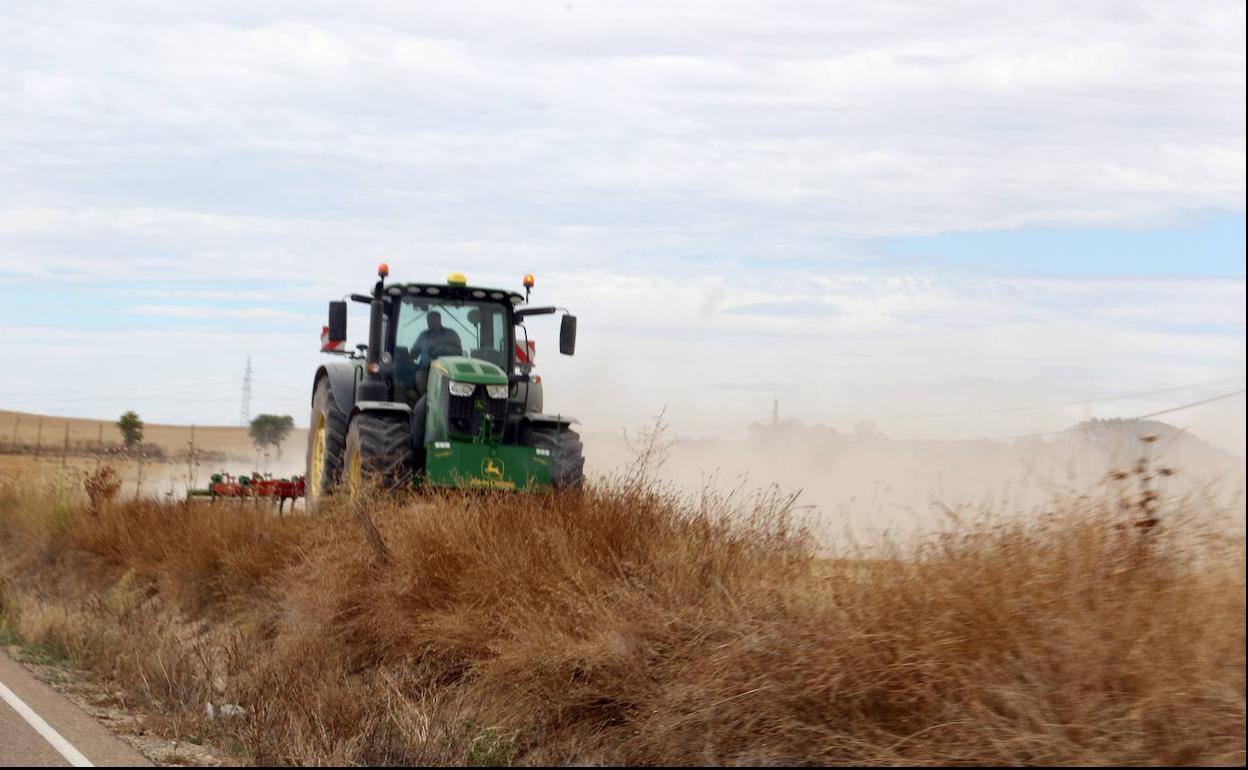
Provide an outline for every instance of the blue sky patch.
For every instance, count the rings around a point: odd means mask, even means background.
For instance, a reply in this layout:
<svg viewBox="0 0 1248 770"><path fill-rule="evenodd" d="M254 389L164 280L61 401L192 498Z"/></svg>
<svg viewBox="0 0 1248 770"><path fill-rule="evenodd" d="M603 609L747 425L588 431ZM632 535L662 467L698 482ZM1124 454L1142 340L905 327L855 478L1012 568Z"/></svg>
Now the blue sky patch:
<svg viewBox="0 0 1248 770"><path fill-rule="evenodd" d="M972 273L1043 276L1167 275L1201 277L1245 277L1245 215L1241 212L1220 212L1178 224L1149 229L1105 228L1032 228L942 233L930 236L881 239L881 261L896 266L912 266Z"/></svg>

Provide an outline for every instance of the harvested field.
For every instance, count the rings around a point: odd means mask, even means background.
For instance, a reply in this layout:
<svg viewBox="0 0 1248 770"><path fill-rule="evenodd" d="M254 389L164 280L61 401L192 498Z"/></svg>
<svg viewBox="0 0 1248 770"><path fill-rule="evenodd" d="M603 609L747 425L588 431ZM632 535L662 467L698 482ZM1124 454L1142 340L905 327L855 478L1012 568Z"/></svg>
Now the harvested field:
<svg viewBox="0 0 1248 770"><path fill-rule="evenodd" d="M36 447L41 447L41 453L59 459L66 439L67 426L70 452L92 452L119 444L121 439L115 424L111 421L59 417L0 410L0 445L7 448L20 447L24 454L32 454ZM218 453L233 461L254 462L255 448L246 427L230 426L197 426L193 429L196 448L202 452ZM146 424L144 431L144 444L157 448L168 457L185 457L193 433L190 425ZM306 429L294 429L283 444L282 450L284 457L297 459L301 465L306 438Z"/></svg>
<svg viewBox="0 0 1248 770"><path fill-rule="evenodd" d="M5 586L1 615L5 635L113 683L150 714L149 728L210 741L253 763L484 764L788 764L1242 764L1244 760L1244 543L1202 535L1202 512L1177 499L1158 505L1119 488L1055 505L1039 518L967 521L914 547L893 547L888 560L822 559L778 498L681 500L635 476L595 485L579 495L419 497L336 506L324 516L275 518L260 509L96 500L6 486L0 492L0 550ZM203 709L207 703L242 705L243 717L207 721ZM364 538L358 511L375 521L380 548Z"/></svg>

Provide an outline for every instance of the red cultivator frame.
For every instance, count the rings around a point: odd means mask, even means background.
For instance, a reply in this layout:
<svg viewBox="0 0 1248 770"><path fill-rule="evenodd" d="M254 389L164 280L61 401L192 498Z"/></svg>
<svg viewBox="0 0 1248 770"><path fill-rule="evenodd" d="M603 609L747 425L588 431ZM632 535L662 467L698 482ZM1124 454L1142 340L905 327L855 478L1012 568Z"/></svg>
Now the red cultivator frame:
<svg viewBox="0 0 1248 770"><path fill-rule="evenodd" d="M210 485L204 489L193 489L188 492L188 497L208 497L214 501L219 498L249 499L266 499L278 502L280 514L286 500L294 500L303 496L305 489L304 477L296 476L286 479L275 479L270 476L257 473L236 476L224 472L211 475Z"/></svg>

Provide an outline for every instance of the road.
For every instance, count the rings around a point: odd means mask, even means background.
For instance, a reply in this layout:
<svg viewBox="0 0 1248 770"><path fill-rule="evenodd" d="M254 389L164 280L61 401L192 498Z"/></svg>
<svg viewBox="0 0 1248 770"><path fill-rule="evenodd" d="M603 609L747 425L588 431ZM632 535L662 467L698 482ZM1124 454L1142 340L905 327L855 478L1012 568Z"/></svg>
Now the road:
<svg viewBox="0 0 1248 770"><path fill-rule="evenodd" d="M151 762L113 734L73 703L34 677L5 653L0 650L0 767L67 767L82 763L69 761L76 758L97 766L151 766Z"/></svg>

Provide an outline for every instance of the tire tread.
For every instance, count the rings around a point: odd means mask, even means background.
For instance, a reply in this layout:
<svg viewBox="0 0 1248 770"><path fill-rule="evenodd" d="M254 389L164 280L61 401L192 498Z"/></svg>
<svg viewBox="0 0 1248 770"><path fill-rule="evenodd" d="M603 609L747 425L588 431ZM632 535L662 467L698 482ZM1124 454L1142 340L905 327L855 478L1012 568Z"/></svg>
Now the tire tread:
<svg viewBox="0 0 1248 770"><path fill-rule="evenodd" d="M575 430L550 426L533 426L528 429L521 443L530 446L550 449L552 461L552 483L555 488L576 488L582 485L584 477L584 449L582 440Z"/></svg>
<svg viewBox="0 0 1248 770"><path fill-rule="evenodd" d="M328 377L322 377L317 383L314 392L311 426L315 426L317 415L323 411L326 415L325 477L319 480L311 478L311 456L314 437L310 430L307 451L305 477L307 484L321 483L320 491L322 496L332 493L340 478L343 463L348 426L348 417L338 406L333 396Z"/></svg>
<svg viewBox="0 0 1248 770"><path fill-rule="evenodd" d="M377 479L386 489L393 489L411 482L414 462L409 416L402 414L382 414L362 413L353 416L348 433L348 442L358 441L361 463L361 469L366 476Z"/></svg>

